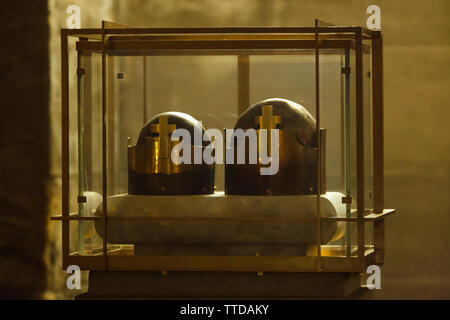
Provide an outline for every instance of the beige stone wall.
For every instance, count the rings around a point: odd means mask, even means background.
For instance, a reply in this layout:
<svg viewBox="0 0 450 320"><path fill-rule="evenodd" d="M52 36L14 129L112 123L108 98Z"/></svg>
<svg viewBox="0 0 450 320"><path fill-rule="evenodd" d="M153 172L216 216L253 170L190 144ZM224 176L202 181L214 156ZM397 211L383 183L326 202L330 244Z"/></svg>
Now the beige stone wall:
<svg viewBox="0 0 450 320"><path fill-rule="evenodd" d="M415 1L401 0L394 1L342 0L301 1L287 0L259 1L254 0L208 1L204 0L190 1L161 0L143 1L133 0L116 2L100 1L51 1L49 6L51 27L51 64L52 170L56 187L59 182L60 161L59 140L59 39L57 31L64 23L67 16L64 12L68 4L79 3L82 10L82 27L99 26L101 17L136 26L157 27L221 26L296 26L313 25L315 17L340 25L365 25L367 16L366 9L368 5L377 4L381 7L381 23L384 36L385 112L385 193L386 207L396 208L399 214L387 220L386 238L387 244L386 263L382 270L382 290L370 296L377 298L448 298L450 286L449 257L447 248L450 238L448 231L450 220L448 213L450 186L448 149L450 149L449 128L446 122L450 115L448 90L450 83L447 67L450 62L450 25L447 19L450 3L446 0ZM53 246L56 251L60 244L56 231L52 231L50 238L56 241ZM60 191L55 187L57 191L53 208L57 211ZM60 282L53 285L54 289L61 286Z"/></svg>

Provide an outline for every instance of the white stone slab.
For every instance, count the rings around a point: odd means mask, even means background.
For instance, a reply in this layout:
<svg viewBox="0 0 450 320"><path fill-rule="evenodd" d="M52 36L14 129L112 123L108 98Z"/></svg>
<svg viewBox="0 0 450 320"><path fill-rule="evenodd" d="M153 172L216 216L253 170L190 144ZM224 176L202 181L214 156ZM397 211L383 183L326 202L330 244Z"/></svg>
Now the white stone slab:
<svg viewBox="0 0 450 320"><path fill-rule="evenodd" d="M181 246L190 245L242 245L251 246L308 245L317 243L317 225L312 222L304 222L292 220L277 222L277 218L292 218L315 219L317 210L317 199L315 195L295 196L263 196L225 195L222 191L211 195L193 195L185 196L155 195L149 196L124 194L108 197L108 217L141 217L158 218L163 216L171 220L133 219L120 220L114 219L108 219L108 242L120 244L163 245ZM345 205L341 202L342 194L335 192L329 192L321 196L321 217L345 217ZM334 222L321 222L321 229L322 243L327 243L342 236L344 229L340 223ZM96 230L102 235L101 222L96 222ZM96 210L96 215L102 215L102 204ZM252 221L252 218L267 218L267 221ZM209 217L224 218L224 219L204 219ZM226 219L232 217L238 220Z"/></svg>

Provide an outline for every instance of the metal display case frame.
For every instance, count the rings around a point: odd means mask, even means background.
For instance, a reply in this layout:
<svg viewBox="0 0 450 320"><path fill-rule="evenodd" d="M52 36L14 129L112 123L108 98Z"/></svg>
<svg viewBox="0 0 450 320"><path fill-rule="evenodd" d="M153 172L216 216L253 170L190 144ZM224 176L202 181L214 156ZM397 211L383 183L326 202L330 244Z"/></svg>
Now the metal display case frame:
<svg viewBox="0 0 450 320"><path fill-rule="evenodd" d="M210 271L255 272L259 274L266 272L347 272L362 273L372 264L382 265L384 260L385 242L384 232L385 228L384 218L396 211L384 208L383 185L383 49L381 32L369 30L362 27L333 26L316 20L314 27L231 27L209 28L131 28L103 21L100 29L61 29L62 146L62 215L51 218L62 222L62 265L64 269L71 265L78 265L83 270L124 271L160 271L164 273L175 271ZM355 223L357 227L357 255L330 256L323 245L315 246L316 254L305 256L146 256L124 255L108 252L107 222L118 217L108 217L108 181L107 82L106 75L108 55L133 55L140 56L163 55L233 55L237 57L238 107L239 114L249 106L249 55L297 54L305 49L315 50L315 103L317 132L319 136L321 120L320 106L319 63L322 50L340 49L346 52L346 62L341 71L346 76L353 72L356 80L355 100L356 104L356 209L352 209L355 216L328 218L319 217L320 190L317 191L317 216L313 219L294 219L299 221L315 223L319 231L316 243L320 244L320 222L336 222ZM75 37L77 54L92 52L101 54L102 135L102 174L104 215L95 217L82 216L69 211L69 107L69 59L68 37ZM373 208L366 208L364 200L365 190L364 154L363 73L363 53L371 49L372 125L373 148L371 152L373 168ZM103 250L98 255L88 256L69 253L70 229L70 221L103 221ZM366 223L373 223L373 246L365 246L365 227ZM317 177L319 186L322 161L320 145L317 149L318 162ZM350 70L348 59L350 51L354 51L355 70ZM252 223L251 219L242 216L230 218ZM120 219L159 219L164 222L164 217L156 218L140 217ZM351 203L352 198L348 195L342 198L342 203ZM77 77L83 77L83 70L78 68ZM371 41L371 46L365 46L364 41ZM260 217L261 221L271 222L267 218ZM215 219L200 217L191 219ZM83 201L83 197L79 197L77 201Z"/></svg>

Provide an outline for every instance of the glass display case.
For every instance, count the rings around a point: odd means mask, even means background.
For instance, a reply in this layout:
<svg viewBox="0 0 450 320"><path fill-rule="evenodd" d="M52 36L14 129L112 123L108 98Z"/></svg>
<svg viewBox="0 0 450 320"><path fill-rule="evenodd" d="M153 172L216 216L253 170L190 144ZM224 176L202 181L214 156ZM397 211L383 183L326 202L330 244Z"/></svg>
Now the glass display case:
<svg viewBox="0 0 450 320"><path fill-rule="evenodd" d="M75 264L83 270L122 271L178 271L269 272L331 272L364 273L368 265L384 263L384 218L395 211L383 205L383 88L381 32L358 27L333 26L317 22L311 27L167 28L131 28L106 22L98 29L61 30L62 61L62 215L52 219L62 221L63 268ZM204 139L191 149L205 153L209 143L222 146L225 156L230 148L226 129L256 129L259 139L263 128L280 129L279 168L273 176L261 177L249 171L262 167L261 163L240 165L218 160L219 148L215 148L216 163L205 165L201 159L202 168L177 165L169 155L174 146L171 134L180 127L195 131L198 127ZM309 173L312 180L300 192L298 179ZM295 117L308 119L310 136L303 141L306 125ZM309 162L307 167L302 161L304 153ZM215 132L214 139L204 134Z"/></svg>

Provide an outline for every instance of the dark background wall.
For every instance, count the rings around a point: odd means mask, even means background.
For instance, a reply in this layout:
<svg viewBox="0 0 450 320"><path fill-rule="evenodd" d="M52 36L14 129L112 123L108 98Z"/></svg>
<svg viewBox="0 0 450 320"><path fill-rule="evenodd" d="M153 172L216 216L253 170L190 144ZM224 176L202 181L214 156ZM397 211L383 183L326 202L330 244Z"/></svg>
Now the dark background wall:
<svg viewBox="0 0 450 320"><path fill-rule="evenodd" d="M47 19L48 13L46 1L30 1L25 4L15 1L2 1L0 5L0 37L2 41L0 60L1 79L0 92L0 257L0 298L38 298L45 289L46 283L46 269L43 256L46 241L47 193L47 185L49 174L49 54L48 46L49 32Z"/></svg>

